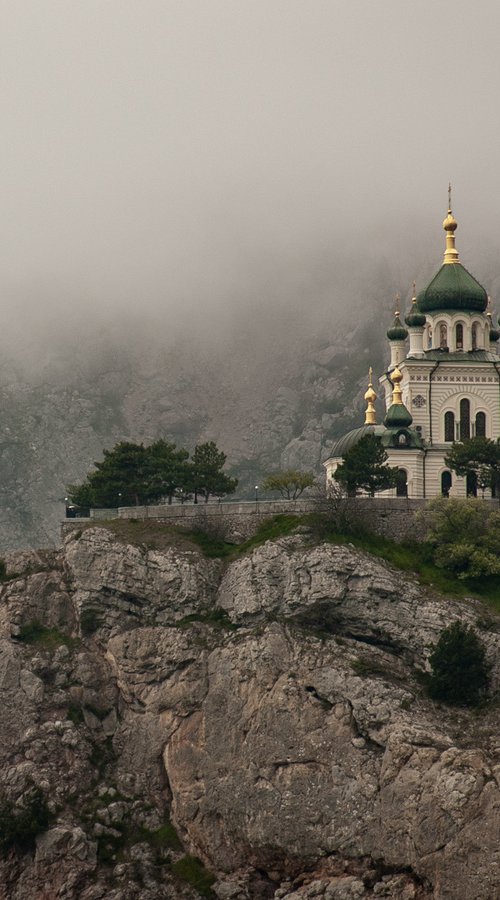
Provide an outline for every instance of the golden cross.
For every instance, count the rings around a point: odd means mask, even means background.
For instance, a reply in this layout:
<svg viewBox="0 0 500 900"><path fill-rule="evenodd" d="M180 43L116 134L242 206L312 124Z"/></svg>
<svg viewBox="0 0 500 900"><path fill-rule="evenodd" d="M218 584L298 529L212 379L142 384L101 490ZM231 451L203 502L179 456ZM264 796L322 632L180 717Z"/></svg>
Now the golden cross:
<svg viewBox="0 0 500 900"><path fill-rule="evenodd" d="M448 189L448 209L451 214L451 182L449 182Z"/></svg>

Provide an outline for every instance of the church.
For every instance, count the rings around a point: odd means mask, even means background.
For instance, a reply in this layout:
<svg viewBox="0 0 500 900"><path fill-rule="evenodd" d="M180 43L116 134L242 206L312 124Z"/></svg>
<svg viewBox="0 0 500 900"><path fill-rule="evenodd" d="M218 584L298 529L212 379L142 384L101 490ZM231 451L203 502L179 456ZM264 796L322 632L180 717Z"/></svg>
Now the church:
<svg viewBox="0 0 500 900"><path fill-rule="evenodd" d="M446 467L445 458L453 442L476 436L497 439L500 435L500 370L497 349L500 332L493 326L489 300L485 290L461 263L455 244L456 221L452 214L450 189L447 215L443 223L446 239L443 263L427 287L416 295L414 284L412 305L403 323L398 308L387 334L390 350L390 363L379 381L385 396L386 412L383 424L376 424L375 395L371 375L365 398L367 405L364 425L341 437L334 445L329 458L325 461L327 489L344 454L365 435L371 433L379 436L388 456L388 465L398 467L399 476L396 488L382 492L377 496L400 496L414 498L432 498L440 495L462 497L478 493L474 479L459 478Z"/></svg>

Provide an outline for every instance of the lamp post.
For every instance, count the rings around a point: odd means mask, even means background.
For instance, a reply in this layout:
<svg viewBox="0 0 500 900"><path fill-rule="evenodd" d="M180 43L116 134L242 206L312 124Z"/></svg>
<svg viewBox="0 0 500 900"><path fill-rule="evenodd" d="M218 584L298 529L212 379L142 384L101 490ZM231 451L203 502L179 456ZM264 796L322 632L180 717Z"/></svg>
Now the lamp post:
<svg viewBox="0 0 500 900"><path fill-rule="evenodd" d="M65 504L65 516L67 519L68 515L68 504L69 498L67 497L64 498Z"/></svg>
<svg viewBox="0 0 500 900"><path fill-rule="evenodd" d="M255 485L255 498L256 506L258 503L258 485Z"/></svg>

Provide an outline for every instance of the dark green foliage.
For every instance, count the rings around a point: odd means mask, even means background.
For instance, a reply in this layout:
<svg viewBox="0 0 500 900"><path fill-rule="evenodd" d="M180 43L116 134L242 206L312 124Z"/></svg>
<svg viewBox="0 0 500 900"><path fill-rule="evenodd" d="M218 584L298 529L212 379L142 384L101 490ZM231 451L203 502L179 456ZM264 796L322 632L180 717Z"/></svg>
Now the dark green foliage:
<svg viewBox="0 0 500 900"><path fill-rule="evenodd" d="M485 697L488 689L490 667L486 660L484 646L473 628L458 621L444 629L429 658L432 671L428 685L428 692L432 698L456 706L475 706Z"/></svg>
<svg viewBox="0 0 500 900"><path fill-rule="evenodd" d="M84 507L116 507L120 505L130 505L144 501L147 491L147 453L144 446L128 442L120 442L111 450L104 450L104 459L100 462L95 462L95 472L91 473L82 485L69 487L68 492L73 504Z"/></svg>
<svg viewBox="0 0 500 900"><path fill-rule="evenodd" d="M2 559L0 559L0 582L7 580L7 573L5 561Z"/></svg>
<svg viewBox="0 0 500 900"><path fill-rule="evenodd" d="M69 704L67 712L67 718L76 726L84 722L84 717L82 707L74 704Z"/></svg>
<svg viewBox="0 0 500 900"><path fill-rule="evenodd" d="M178 622L179 627L183 628L193 623L200 623L227 630L236 630L238 626L232 623L226 610L219 608L215 608L205 613L197 613L186 616Z"/></svg>
<svg viewBox="0 0 500 900"><path fill-rule="evenodd" d="M454 443L445 459L445 464L461 477L475 476L478 488L483 491L488 488L500 488L500 443L483 437L475 437L459 443Z"/></svg>
<svg viewBox="0 0 500 900"><path fill-rule="evenodd" d="M237 553L244 553L269 540L273 540L290 535L301 524L307 521L307 517L302 517L292 514L278 514L278 515L270 517L261 522L255 534L237 548Z"/></svg>
<svg viewBox="0 0 500 900"><path fill-rule="evenodd" d="M68 494L73 504L83 508L128 506L153 502L166 498L170 504L175 496L187 498L192 494L204 496L206 502L212 494L220 497L235 490L238 481L226 475L222 470L226 457L216 446L214 442L198 445L190 462L187 449L179 448L173 443L160 439L148 447L128 442L120 442L110 450L104 450L104 460L94 463L95 469L82 484L69 486Z"/></svg>
<svg viewBox="0 0 500 900"><path fill-rule="evenodd" d="M45 830L49 824L51 815L41 789L33 785L23 797L20 806L5 799L0 805L0 850L4 852L11 848L26 850L33 846L36 836Z"/></svg>
<svg viewBox="0 0 500 900"><path fill-rule="evenodd" d="M225 474L222 470L226 460L226 455L218 449L215 443L211 441L196 446L192 457L190 478L192 491L196 500L199 495L203 496L207 503L210 496L221 497L235 491L238 481Z"/></svg>
<svg viewBox="0 0 500 900"><path fill-rule="evenodd" d="M223 558L229 556L234 549L234 545L226 542L221 538L216 535L211 534L201 529L187 530L178 527L178 532L194 542L201 550L204 556L208 558Z"/></svg>
<svg viewBox="0 0 500 900"><path fill-rule="evenodd" d="M172 865L172 872L182 880L189 884L204 898L213 898L214 895L211 887L215 880L215 876L207 871L199 860L195 856L186 855Z"/></svg>
<svg viewBox="0 0 500 900"><path fill-rule="evenodd" d="M88 607L81 612L80 619L80 626L82 635L86 636L90 636L96 632L102 623L102 620L98 613L92 608Z"/></svg>
<svg viewBox="0 0 500 900"><path fill-rule="evenodd" d="M73 639L63 634L55 628L48 628L40 624L37 620L22 625L17 639L21 642L37 646L45 650L52 651L63 645L73 648L77 642Z"/></svg>
<svg viewBox="0 0 500 900"><path fill-rule="evenodd" d="M388 457L379 437L372 434L367 434L358 441L343 457L343 463L339 465L334 474L335 480L341 484L350 495L354 495L359 489L365 491L371 496L378 492L395 486L397 478L397 469L387 466Z"/></svg>
<svg viewBox="0 0 500 900"><path fill-rule="evenodd" d="M190 473L190 468L187 461L189 456L188 451L183 448L179 448L173 443L160 439L147 448L147 458L146 475L147 485L146 490L147 500L156 500L166 497L170 504L179 487L187 492Z"/></svg>
<svg viewBox="0 0 500 900"><path fill-rule="evenodd" d="M182 844L173 825L168 819L164 824L154 831L141 827L138 832L141 839L147 842L152 846L158 849L182 850Z"/></svg>
<svg viewBox="0 0 500 900"><path fill-rule="evenodd" d="M475 579L500 575L500 560L498 553L500 538L500 512L478 499L437 498L427 504L420 517L426 527L426 540L432 549L436 565L444 568L452 572L462 579Z"/></svg>

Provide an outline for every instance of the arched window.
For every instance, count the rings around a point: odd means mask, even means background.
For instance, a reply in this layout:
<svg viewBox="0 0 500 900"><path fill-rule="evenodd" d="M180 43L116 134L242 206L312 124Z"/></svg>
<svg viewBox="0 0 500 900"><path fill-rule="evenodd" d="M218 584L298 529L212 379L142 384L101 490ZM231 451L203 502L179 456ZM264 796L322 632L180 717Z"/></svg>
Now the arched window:
<svg viewBox="0 0 500 900"><path fill-rule="evenodd" d="M449 411L445 413L444 420L444 438L445 442L453 442L455 439L455 417L453 412Z"/></svg>
<svg viewBox="0 0 500 900"><path fill-rule="evenodd" d="M432 348L432 328L429 324L427 327L427 337L428 349Z"/></svg>
<svg viewBox="0 0 500 900"><path fill-rule="evenodd" d="M455 338L456 350L463 350L463 327L462 323L457 323L455 330Z"/></svg>
<svg viewBox="0 0 500 900"><path fill-rule="evenodd" d="M460 414L459 433L461 441L470 438L470 404L469 400L464 398L460 402Z"/></svg>
<svg viewBox="0 0 500 900"><path fill-rule="evenodd" d="M440 323L439 330L439 345L441 349L447 348L447 327L445 323Z"/></svg>
<svg viewBox="0 0 500 900"><path fill-rule="evenodd" d="M401 445L406 445L407 443L407 437L405 433L401 432L398 436L398 444Z"/></svg>
<svg viewBox="0 0 500 900"><path fill-rule="evenodd" d="M478 346L478 340L477 323L473 323L471 330L471 338L472 350L477 350Z"/></svg>
<svg viewBox="0 0 500 900"><path fill-rule="evenodd" d="M396 490L396 496L408 496L407 472L404 468L399 468L397 473Z"/></svg>
<svg viewBox="0 0 500 900"><path fill-rule="evenodd" d="M484 412L479 412L476 414L475 425L475 433L476 437L486 437L486 416Z"/></svg>
<svg viewBox="0 0 500 900"><path fill-rule="evenodd" d="M452 483L452 476L450 471L446 470L441 474L441 493L443 497L448 497L451 489Z"/></svg>

